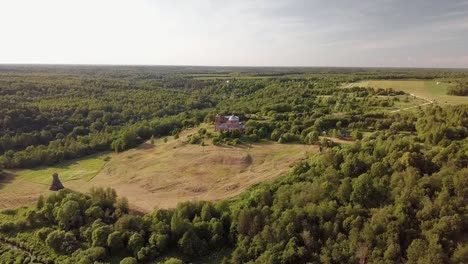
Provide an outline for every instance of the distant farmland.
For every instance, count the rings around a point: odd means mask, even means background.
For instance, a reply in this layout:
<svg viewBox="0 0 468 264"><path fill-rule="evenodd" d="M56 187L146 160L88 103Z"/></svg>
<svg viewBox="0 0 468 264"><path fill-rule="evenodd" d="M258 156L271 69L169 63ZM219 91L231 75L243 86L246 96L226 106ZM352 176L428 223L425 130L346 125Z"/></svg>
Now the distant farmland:
<svg viewBox="0 0 468 264"><path fill-rule="evenodd" d="M357 86L361 87L384 88L392 88L396 90L400 90L410 94L413 94L419 97L429 100L436 100L437 103L442 104L468 104L468 97L447 95L447 89L450 84L445 83L432 80L371 80L367 81L361 81L359 82L346 84L345 87L349 88Z"/></svg>

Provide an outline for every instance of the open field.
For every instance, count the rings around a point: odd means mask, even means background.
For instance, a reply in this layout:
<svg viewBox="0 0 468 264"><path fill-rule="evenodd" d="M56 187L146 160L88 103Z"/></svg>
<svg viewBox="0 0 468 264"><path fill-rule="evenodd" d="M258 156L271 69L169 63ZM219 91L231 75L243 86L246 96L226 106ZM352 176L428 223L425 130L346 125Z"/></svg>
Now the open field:
<svg viewBox="0 0 468 264"><path fill-rule="evenodd" d="M347 85L343 86L348 88L358 86L364 87L381 88L392 88L396 90L400 90L405 92L425 99L429 101L435 100L438 104L468 104L468 97L447 95L446 93L449 86L449 84L444 83L433 80L370 80L368 81L360 81L360 82L345 84Z"/></svg>
<svg viewBox="0 0 468 264"><path fill-rule="evenodd" d="M36 200L39 195L49 193L48 189L52 180L52 174L58 172L61 180L66 187L69 182L74 180L89 181L98 174L112 154L108 153L101 153L88 156L84 158L64 162L60 164L49 167L39 167L34 169L30 169L13 171L7 171L0 183L0 199L3 201L0 204L0 209L9 208L14 208L19 206L28 204Z"/></svg>
<svg viewBox="0 0 468 264"><path fill-rule="evenodd" d="M0 209L9 208L30 203L41 194L47 193L52 172L58 172L66 188L86 193L93 186L111 187L116 189L118 195L127 197L134 208L144 211L150 210L156 207L163 208L173 207L180 202L190 200L206 200L215 201L232 197L240 193L249 187L263 181L273 179L287 172L293 164L309 155L318 152L317 146L311 146L296 144L261 143L248 146L217 146L209 145L204 147L185 143L186 135L195 133L198 128L183 132L178 140L170 136L166 143L161 139L156 139L154 145L147 142L134 149L118 154L103 154L79 160L61 164L52 168L18 171L7 176L6 182L0 183L0 198L2 202ZM103 166L96 176L91 175Z"/></svg>
<svg viewBox="0 0 468 264"><path fill-rule="evenodd" d="M51 175L54 173L58 173L62 182L66 182L71 180L82 179L88 181L98 174L106 162L110 157L110 153L101 153L88 156L85 158L63 162L55 166L45 167L40 167L32 169L22 170L15 173L20 178L29 181L48 185L51 181Z"/></svg>
<svg viewBox="0 0 468 264"><path fill-rule="evenodd" d="M0 210L4 209L15 208L21 206L30 204L36 201L39 195L47 193L49 186L45 184L36 183L22 179L11 173L6 173L0 182Z"/></svg>

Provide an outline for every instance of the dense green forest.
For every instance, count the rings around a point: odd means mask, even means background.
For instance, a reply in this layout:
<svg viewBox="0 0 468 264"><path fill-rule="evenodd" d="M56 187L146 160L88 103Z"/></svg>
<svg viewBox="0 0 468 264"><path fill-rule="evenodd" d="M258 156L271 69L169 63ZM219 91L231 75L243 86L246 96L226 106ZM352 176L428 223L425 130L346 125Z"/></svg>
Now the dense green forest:
<svg viewBox="0 0 468 264"><path fill-rule="evenodd" d="M215 114L237 114L247 121L245 134L219 133L212 138L214 144L241 144L262 141L295 142L299 144L320 144L323 149L293 167L288 174L273 181L260 184L233 199L216 203L204 202L185 202L172 209L157 209L145 214L132 211L128 201L111 189L94 188L85 194L64 190L40 198L34 206L0 212L0 263L30 263L30 253L36 263L422 263L468 263L468 105L440 106L435 104L396 113L389 110L415 103L410 95L392 89L342 88L342 84L369 79L435 79L451 81L461 86L468 78L468 70L442 70L306 68L123 67L0 66L0 167L7 169L47 165L105 150L122 151L136 146L149 138L177 134L182 130L204 122L211 123ZM339 144L318 136L338 137L350 133L350 144Z"/></svg>
<svg viewBox="0 0 468 264"><path fill-rule="evenodd" d="M238 68L239 72L227 74L228 69L206 68L187 69L174 67L63 67L1 66L0 71L0 168L26 168L52 164L109 149L120 151L133 147L152 136L174 135L184 128L193 126L204 120L209 121L215 113L235 113L252 120L271 120L275 122L251 123L260 137L280 138L282 133L287 141L296 140L296 136L290 135L301 133L303 142L309 129L314 123L316 130L334 128L338 122L338 128L365 129L376 129L389 127L392 121L383 117L383 108L411 100L400 91L358 88L347 90L339 88L342 83L375 78L395 79L400 78L451 78L455 80L466 80L468 73L450 70L442 71L421 70L417 71L356 69L273 69ZM219 79L209 77L219 75Z"/></svg>

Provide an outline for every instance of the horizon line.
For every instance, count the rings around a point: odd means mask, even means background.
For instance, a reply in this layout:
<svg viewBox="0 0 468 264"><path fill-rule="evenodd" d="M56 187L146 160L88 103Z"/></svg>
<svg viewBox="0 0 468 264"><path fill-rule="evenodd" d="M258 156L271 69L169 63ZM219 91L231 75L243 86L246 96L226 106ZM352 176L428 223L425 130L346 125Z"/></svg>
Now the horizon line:
<svg viewBox="0 0 468 264"><path fill-rule="evenodd" d="M381 69L439 69L468 70L468 67L434 67L402 66L322 66L315 66L311 65L307 66L296 66L288 65L280 66L276 65L268 66L237 65L211 65L189 64L141 64L111 63L0 63L0 67L3 66L91 66L100 67L104 66L113 67L126 67L130 66L143 67L191 67L230 68L288 68L292 69L296 68L342 68Z"/></svg>

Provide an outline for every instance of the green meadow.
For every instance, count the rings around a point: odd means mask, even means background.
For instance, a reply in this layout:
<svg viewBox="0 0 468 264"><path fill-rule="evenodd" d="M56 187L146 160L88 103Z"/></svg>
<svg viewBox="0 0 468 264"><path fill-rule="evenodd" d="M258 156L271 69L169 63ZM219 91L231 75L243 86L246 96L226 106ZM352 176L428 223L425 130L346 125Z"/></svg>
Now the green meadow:
<svg viewBox="0 0 468 264"><path fill-rule="evenodd" d="M361 81L359 82L346 84L345 87L349 88L357 86L363 87L382 88L392 88L396 90L400 90L410 94L413 94L419 97L429 100L434 100L440 104L468 104L468 97L464 96L457 96L447 95L447 89L451 84L441 82L436 80L369 80L367 81Z"/></svg>
<svg viewBox="0 0 468 264"><path fill-rule="evenodd" d="M51 180L51 175L54 173L58 173L61 181L64 182L72 180L81 179L88 181L98 174L105 164L110 158L110 153L100 153L92 155L83 158L67 161L61 163L53 166L42 166L37 168L18 171L17 176L22 179L37 183L46 184L50 184Z"/></svg>

